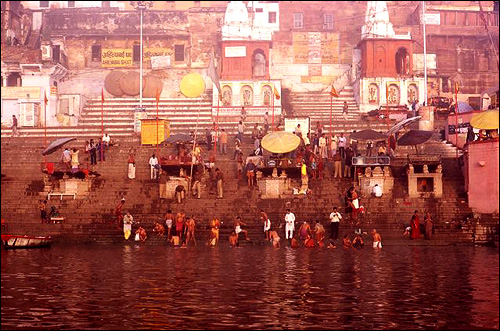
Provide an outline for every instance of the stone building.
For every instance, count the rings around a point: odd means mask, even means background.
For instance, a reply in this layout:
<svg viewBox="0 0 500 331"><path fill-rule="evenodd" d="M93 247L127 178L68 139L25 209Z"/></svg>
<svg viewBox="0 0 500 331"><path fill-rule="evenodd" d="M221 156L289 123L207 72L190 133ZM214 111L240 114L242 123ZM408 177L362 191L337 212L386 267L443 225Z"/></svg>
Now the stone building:
<svg viewBox="0 0 500 331"><path fill-rule="evenodd" d="M345 88L353 92L361 112L387 104L385 95L387 83L393 82L400 92L397 105L408 105L413 95L423 100L423 34L421 20L421 1L383 1L375 2L353 1L249 1L245 2L209 1L154 1L152 7L144 12L144 73L162 80L162 98L180 98L179 82L186 73L195 71L202 74L209 89L212 85L206 74L211 53L215 54L222 81L228 81L222 93L231 94L231 103L225 107L229 115L250 102L241 98L246 93L252 95L252 107L260 108L256 115L269 108L269 99L273 101L279 115L280 101L270 95L269 89L277 88L279 94L325 92L333 85L339 91ZM13 114L20 114L22 103L35 103L29 107L33 115L36 109L41 113L47 95L48 126L60 126L57 116L65 114L77 116L86 98L99 97L106 77L111 72L139 72L139 12L127 1L2 1L2 85L10 88L2 90L2 123L7 122ZM482 92L498 84L498 1L427 1L426 12L431 19L427 25L427 53L428 95L451 96L455 81L460 84L459 99L474 102ZM386 67L392 71L381 72L371 49L376 50L380 43L399 47L386 50ZM38 120L21 121L42 124L43 116L37 116ZM217 91L213 97L214 108L218 98ZM370 60L373 71L369 72L367 65ZM251 89L242 89L246 81ZM403 47L407 53L398 53ZM376 91L372 83L378 84Z"/></svg>
<svg viewBox="0 0 500 331"><path fill-rule="evenodd" d="M277 3L270 3L256 2L246 5L241 1L231 1L227 7L222 28L221 43L221 101L219 101L219 91L214 87L213 92L213 116L224 116L228 122L238 121L241 117L248 122L261 122L264 115L267 111L270 117L281 116L281 105L279 96L281 92L281 81L271 79L270 70L271 65L270 58L270 52L274 32L279 30L279 24L277 20L279 13L279 7Z"/></svg>

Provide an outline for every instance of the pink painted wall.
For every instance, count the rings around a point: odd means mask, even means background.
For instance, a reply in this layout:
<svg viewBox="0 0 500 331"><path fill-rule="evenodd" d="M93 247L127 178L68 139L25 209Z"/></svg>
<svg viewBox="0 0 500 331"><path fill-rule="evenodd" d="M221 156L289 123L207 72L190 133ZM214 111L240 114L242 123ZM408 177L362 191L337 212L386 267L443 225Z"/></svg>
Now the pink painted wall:
<svg viewBox="0 0 500 331"><path fill-rule="evenodd" d="M499 213L499 138L495 139L470 143L468 147L468 162L467 166L468 170L468 187L469 207L476 209L477 212L484 213ZM480 162L484 162L484 166L480 166Z"/></svg>

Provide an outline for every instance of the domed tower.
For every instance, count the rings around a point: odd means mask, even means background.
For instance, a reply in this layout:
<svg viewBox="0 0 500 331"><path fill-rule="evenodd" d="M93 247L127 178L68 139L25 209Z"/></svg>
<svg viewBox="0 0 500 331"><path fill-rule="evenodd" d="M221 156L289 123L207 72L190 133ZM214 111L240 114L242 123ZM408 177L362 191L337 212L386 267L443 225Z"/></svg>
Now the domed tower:
<svg viewBox="0 0 500 331"><path fill-rule="evenodd" d="M247 6L243 1L230 1L226 10L221 38L221 72L220 76L221 98L216 88L213 93L213 114L225 117L225 122L237 122L241 119L250 122L262 122L264 114L268 111L269 117L273 113L278 117L281 113L281 105L279 97L281 89L281 81L270 81L269 66L273 32L279 30L279 4L274 2L256 1L249 2ZM270 15L276 18L270 21Z"/></svg>
<svg viewBox="0 0 500 331"><path fill-rule="evenodd" d="M360 99L360 110L365 112L382 107L387 111L387 107L396 111L410 105L415 100L423 101L425 85L423 77L416 77L413 72L413 41L409 32L405 34L396 34L392 24L389 19L389 12L385 1L368 1L365 18L365 22L362 28L361 40L357 46L361 51L361 58Z"/></svg>

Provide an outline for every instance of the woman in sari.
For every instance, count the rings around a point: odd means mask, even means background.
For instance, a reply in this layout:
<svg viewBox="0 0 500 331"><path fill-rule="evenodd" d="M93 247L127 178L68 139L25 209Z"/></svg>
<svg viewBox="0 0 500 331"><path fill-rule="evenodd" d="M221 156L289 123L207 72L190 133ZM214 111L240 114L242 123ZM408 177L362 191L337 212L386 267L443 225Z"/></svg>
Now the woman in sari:
<svg viewBox="0 0 500 331"><path fill-rule="evenodd" d="M411 239L419 239L420 237L419 218L418 214L418 210L415 210L410 222L411 230Z"/></svg>
<svg viewBox="0 0 500 331"><path fill-rule="evenodd" d="M433 221L431 216L429 212L427 212L424 219L425 232L424 236L426 240L430 240L432 235Z"/></svg>

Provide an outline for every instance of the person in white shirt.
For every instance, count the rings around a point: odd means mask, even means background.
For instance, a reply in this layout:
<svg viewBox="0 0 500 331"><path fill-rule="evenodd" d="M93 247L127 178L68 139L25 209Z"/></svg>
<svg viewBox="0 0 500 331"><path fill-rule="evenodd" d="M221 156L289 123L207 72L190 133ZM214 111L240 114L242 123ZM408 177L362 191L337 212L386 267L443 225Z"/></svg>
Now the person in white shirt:
<svg viewBox="0 0 500 331"><path fill-rule="evenodd" d="M102 142L104 143L105 148L108 148L110 144L110 136L106 133L105 133L102 138Z"/></svg>
<svg viewBox="0 0 500 331"><path fill-rule="evenodd" d="M338 139L336 135L332 135L331 141L330 144L331 157L333 158L337 152L338 144Z"/></svg>
<svg viewBox="0 0 500 331"><path fill-rule="evenodd" d="M345 149L347 141L347 140L343 133L341 133L339 138L338 139L338 149L340 154L343 160L345 157Z"/></svg>
<svg viewBox="0 0 500 331"><path fill-rule="evenodd" d="M154 153L150 159L149 158L150 171L151 179L157 179L158 177L158 160L155 155Z"/></svg>
<svg viewBox="0 0 500 331"><path fill-rule="evenodd" d="M295 219L295 215L288 209L286 210L285 221L285 235L286 239L290 239L293 238L293 234L295 226L294 227Z"/></svg>
<svg viewBox="0 0 500 331"><path fill-rule="evenodd" d="M326 149L327 144L325 134L323 133L319 139L319 143L320 155L321 158L327 158L327 147Z"/></svg>
<svg viewBox="0 0 500 331"><path fill-rule="evenodd" d="M239 121L238 128L238 132L237 136L240 141L243 142L243 136L245 127L242 121Z"/></svg>
<svg viewBox="0 0 500 331"><path fill-rule="evenodd" d="M375 197L381 197L383 193L382 190L382 188L376 184L375 185L372 192L373 193Z"/></svg>
<svg viewBox="0 0 500 331"><path fill-rule="evenodd" d="M337 207L333 207L333 211L330 215L329 217L331 222L331 227L330 240L337 240L338 238L338 233L339 225L340 221L342 218L341 214L337 211Z"/></svg>

